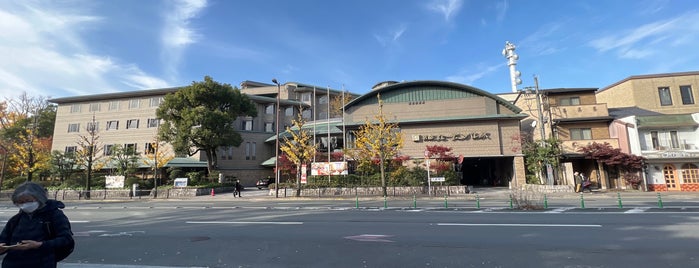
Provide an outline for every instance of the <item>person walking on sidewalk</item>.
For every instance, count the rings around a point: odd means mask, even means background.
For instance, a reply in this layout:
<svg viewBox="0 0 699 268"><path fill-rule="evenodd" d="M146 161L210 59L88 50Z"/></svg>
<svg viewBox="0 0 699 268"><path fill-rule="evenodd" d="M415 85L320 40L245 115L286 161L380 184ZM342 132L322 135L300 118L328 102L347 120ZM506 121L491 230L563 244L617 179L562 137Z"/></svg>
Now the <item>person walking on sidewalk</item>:
<svg viewBox="0 0 699 268"><path fill-rule="evenodd" d="M591 187L591 183L590 179L585 177L584 175L580 174L582 183L582 186L580 191L583 192L587 189L590 193L592 192Z"/></svg>
<svg viewBox="0 0 699 268"><path fill-rule="evenodd" d="M238 197L242 197L241 193L242 189L242 185L241 185L239 180L236 180L234 187L234 196L235 198L237 194Z"/></svg>
<svg viewBox="0 0 699 268"><path fill-rule="evenodd" d="M574 173L575 191L577 193L578 193L582 190L583 178L578 171L575 171Z"/></svg>

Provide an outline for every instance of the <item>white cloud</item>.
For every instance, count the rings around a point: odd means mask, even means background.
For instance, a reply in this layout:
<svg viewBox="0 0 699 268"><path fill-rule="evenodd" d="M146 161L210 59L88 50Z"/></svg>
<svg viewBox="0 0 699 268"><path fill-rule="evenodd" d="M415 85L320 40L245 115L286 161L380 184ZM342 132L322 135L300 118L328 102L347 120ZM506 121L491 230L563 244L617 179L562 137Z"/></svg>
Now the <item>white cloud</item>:
<svg viewBox="0 0 699 268"><path fill-rule="evenodd" d="M494 72L506 65L506 63L502 63L494 65L482 65L477 67L475 71L465 69L460 71L456 75L447 76L445 79L449 81L469 85L473 84L476 81L488 75L489 74Z"/></svg>
<svg viewBox="0 0 699 268"><path fill-rule="evenodd" d="M460 10L462 6L463 0L432 0L427 6L428 10L436 12L442 15L447 22L457 15Z"/></svg>
<svg viewBox="0 0 699 268"><path fill-rule="evenodd" d="M507 0L504 0L504 1L496 3L496 9L497 13L496 16L496 20L497 22L501 22L504 20L508 10L509 6L509 4Z"/></svg>
<svg viewBox="0 0 699 268"><path fill-rule="evenodd" d="M699 12L695 11L694 12L686 13L675 18L663 20L645 24L633 29L617 31L622 34L611 34L597 38L587 44L601 52L614 51L620 58L629 58L640 59L666 51L668 47L691 44L692 40L697 41L696 35L699 35Z"/></svg>
<svg viewBox="0 0 699 268"><path fill-rule="evenodd" d="M0 52L0 63L0 94L7 96L14 96L26 91L29 95L39 95L55 97L118 91L134 88L144 88L152 85L167 86L166 81L145 74L137 67L121 64L118 59L105 55L97 55L92 52L86 42L90 30L99 28L105 19L92 13L89 8L91 1L83 2L77 1L53 5L49 2L38 4L33 1L1 1L0 6L0 28ZM148 83L143 81L153 81Z"/></svg>
<svg viewBox="0 0 699 268"><path fill-rule="evenodd" d="M405 25L400 25L398 28L384 35L374 34L374 38L378 41L381 46L386 47L396 44L397 44L402 35L407 31L407 26Z"/></svg>
<svg viewBox="0 0 699 268"><path fill-rule="evenodd" d="M207 5L207 0L179 0L172 2L167 2L173 5L169 8L165 9L163 15L165 19L165 23L161 33L163 49L163 55L161 55L164 65L169 75L173 77L177 77L177 68L180 63L182 52L189 45L197 42L200 37L190 24L191 20L195 18Z"/></svg>

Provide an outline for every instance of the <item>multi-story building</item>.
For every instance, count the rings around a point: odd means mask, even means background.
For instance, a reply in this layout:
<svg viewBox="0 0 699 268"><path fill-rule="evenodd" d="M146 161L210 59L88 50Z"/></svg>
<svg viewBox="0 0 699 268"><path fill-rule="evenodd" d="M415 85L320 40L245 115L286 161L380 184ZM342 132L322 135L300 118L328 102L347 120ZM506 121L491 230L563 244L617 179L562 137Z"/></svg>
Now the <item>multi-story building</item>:
<svg viewBox="0 0 699 268"><path fill-rule="evenodd" d="M560 166L553 168L552 172L547 172L548 183L554 183L562 185L574 185L573 174L576 170L588 178L598 187L606 188L616 180L608 178L606 172L599 172L594 160L586 159L579 149L593 143L606 143L615 148L619 148L619 143L617 138L610 136L609 125L613 118L609 116L606 104L598 102L595 96L596 88L552 88L554 89L524 90L518 93L508 93L510 100L528 116L522 121L521 126L523 141L535 141L552 137L556 138L561 144Z"/></svg>
<svg viewBox="0 0 699 268"><path fill-rule="evenodd" d="M88 127L95 127L98 133L101 158L108 159L113 147L117 145L132 148L137 152L144 153L151 149L150 144L155 140L160 122L155 116L155 112L165 95L176 92L179 88L158 89L58 98L49 101L58 104L52 149L64 152L69 152L77 150L77 142L81 135L86 135ZM327 108L313 109L313 102L300 101L309 90L313 91L313 86L291 82L280 85L268 84L249 81L244 81L241 85L241 91L257 104L258 117L239 117L234 124L244 140L240 147L219 148L218 170L226 176L239 178L245 185L254 185L256 179L273 175L272 169L262 163L275 156L274 142L268 142L269 138L275 136L276 126L275 110L277 93L280 92L280 127L290 125L300 111L304 110L304 119L311 120L315 115L305 112L313 110L320 117L327 116ZM205 155L197 154L190 157L177 157L167 165L182 168L196 168L205 169ZM317 91L315 97L323 104L328 98L328 94L335 97L346 93L325 88ZM150 176L144 172L143 176ZM172 149L166 146L165 150Z"/></svg>
<svg viewBox="0 0 699 268"><path fill-rule="evenodd" d="M697 146L699 142L699 133L697 129L699 125L699 105L696 98L699 81L699 72L672 73L632 76L604 88L597 92L597 99L606 102L617 121L625 126L631 153L647 157L647 163L644 174L648 190L657 191L699 191L699 150Z"/></svg>

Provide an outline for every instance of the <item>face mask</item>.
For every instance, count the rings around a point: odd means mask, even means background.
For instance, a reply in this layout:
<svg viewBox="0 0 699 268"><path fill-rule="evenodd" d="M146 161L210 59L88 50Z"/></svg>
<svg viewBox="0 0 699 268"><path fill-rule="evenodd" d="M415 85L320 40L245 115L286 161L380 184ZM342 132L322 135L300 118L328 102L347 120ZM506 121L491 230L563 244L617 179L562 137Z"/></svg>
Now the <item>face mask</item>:
<svg viewBox="0 0 699 268"><path fill-rule="evenodd" d="M27 213L31 213L35 211L39 207L39 203L36 201L32 202L29 202L18 205L19 208L23 211Z"/></svg>

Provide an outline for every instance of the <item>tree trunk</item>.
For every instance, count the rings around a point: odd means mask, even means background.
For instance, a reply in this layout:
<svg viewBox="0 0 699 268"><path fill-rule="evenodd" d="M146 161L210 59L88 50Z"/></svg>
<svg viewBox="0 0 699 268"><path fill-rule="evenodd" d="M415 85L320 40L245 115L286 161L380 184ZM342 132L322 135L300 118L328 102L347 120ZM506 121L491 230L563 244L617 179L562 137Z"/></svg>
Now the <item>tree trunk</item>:
<svg viewBox="0 0 699 268"><path fill-rule="evenodd" d="M301 163L299 163L297 167L296 182L296 197L300 197L301 189L301 182L300 178L301 174Z"/></svg>

